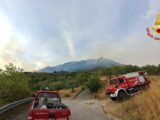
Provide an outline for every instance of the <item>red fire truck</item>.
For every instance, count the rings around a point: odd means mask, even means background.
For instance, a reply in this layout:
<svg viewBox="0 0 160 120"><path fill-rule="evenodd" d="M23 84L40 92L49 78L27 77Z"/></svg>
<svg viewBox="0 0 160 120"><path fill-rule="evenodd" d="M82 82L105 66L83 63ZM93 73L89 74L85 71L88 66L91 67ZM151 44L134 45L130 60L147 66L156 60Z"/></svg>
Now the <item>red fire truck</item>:
<svg viewBox="0 0 160 120"><path fill-rule="evenodd" d="M110 81L109 79L109 85L106 89L106 94L109 95L112 100L122 100L126 98L127 98L127 96L133 95L137 92L149 85L150 82L147 77L147 73L144 71L138 71L140 72L135 72L122 75L119 76L111 79Z"/></svg>
<svg viewBox="0 0 160 120"><path fill-rule="evenodd" d="M30 110L28 114L28 120L70 120L71 115L70 110L66 105L61 102L61 99L57 91L47 90L42 90L38 91L38 92L36 96L32 96L34 97L33 100L32 104L30 108Z"/></svg>

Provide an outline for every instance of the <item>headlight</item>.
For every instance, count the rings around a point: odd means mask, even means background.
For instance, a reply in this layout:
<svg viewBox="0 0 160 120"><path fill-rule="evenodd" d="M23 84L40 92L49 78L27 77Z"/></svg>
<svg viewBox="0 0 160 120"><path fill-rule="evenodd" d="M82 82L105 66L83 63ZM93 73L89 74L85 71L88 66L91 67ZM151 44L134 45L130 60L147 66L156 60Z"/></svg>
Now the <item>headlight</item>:
<svg viewBox="0 0 160 120"><path fill-rule="evenodd" d="M28 120L32 120L32 117L30 116L28 116Z"/></svg>

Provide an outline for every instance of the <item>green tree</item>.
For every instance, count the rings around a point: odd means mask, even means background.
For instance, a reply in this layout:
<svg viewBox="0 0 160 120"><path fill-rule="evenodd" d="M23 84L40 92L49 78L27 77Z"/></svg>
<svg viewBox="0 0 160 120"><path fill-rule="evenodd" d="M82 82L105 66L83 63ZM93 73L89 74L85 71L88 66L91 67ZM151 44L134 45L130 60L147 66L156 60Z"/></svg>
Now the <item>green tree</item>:
<svg viewBox="0 0 160 120"><path fill-rule="evenodd" d="M80 74L76 74L78 75L74 78L77 80L79 84L79 85L83 85L87 80L87 76L83 73L78 73Z"/></svg>
<svg viewBox="0 0 160 120"><path fill-rule="evenodd" d="M87 82L86 86L93 92L97 92L101 87L101 85L100 81L97 77L93 76L91 76Z"/></svg>
<svg viewBox="0 0 160 120"><path fill-rule="evenodd" d="M74 80L71 81L68 81L66 84L67 89L68 88L71 88L73 93L75 87L78 87L78 82Z"/></svg>
<svg viewBox="0 0 160 120"><path fill-rule="evenodd" d="M158 74L158 67L154 65L147 65L145 66L144 66L140 69L145 70L150 74L154 74L154 75Z"/></svg>
<svg viewBox="0 0 160 120"><path fill-rule="evenodd" d="M0 103L1 105L6 103L21 99L27 97L31 95L31 92L29 88L29 84L28 82L29 78L24 74L22 69L16 67L12 64L10 64L5 66L5 70L0 70L0 99L1 97L0 101L1 101Z"/></svg>
<svg viewBox="0 0 160 120"><path fill-rule="evenodd" d="M60 81L61 82L54 82L49 84L49 87L52 88L56 90L60 90L65 88L65 83ZM47 85L46 84L46 86L47 86Z"/></svg>

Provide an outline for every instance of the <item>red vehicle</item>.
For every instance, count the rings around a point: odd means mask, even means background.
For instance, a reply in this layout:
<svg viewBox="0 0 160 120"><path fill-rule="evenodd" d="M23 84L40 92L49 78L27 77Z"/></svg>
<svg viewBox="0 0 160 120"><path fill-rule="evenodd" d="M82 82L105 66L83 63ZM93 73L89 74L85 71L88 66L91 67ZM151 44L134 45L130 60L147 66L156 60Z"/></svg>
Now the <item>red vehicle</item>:
<svg viewBox="0 0 160 120"><path fill-rule="evenodd" d="M109 95L112 100L122 100L126 98L128 96L135 94L135 93L149 85L150 82L147 77L147 73L144 71L138 71L140 72L127 73L129 74L122 75L115 78L113 78L110 80L109 81L109 85L106 89L106 94Z"/></svg>
<svg viewBox="0 0 160 120"><path fill-rule="evenodd" d="M32 103L32 104L30 108L30 110L28 114L28 120L70 120L71 115L70 110L66 105L61 102L61 99L57 91L45 90L42 90L38 91L38 92L36 96L35 95Z"/></svg>

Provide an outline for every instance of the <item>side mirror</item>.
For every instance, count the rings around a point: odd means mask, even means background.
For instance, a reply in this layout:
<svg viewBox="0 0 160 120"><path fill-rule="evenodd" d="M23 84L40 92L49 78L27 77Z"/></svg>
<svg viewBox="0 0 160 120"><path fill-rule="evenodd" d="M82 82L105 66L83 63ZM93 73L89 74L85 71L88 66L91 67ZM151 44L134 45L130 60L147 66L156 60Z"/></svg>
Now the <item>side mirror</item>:
<svg viewBox="0 0 160 120"><path fill-rule="evenodd" d="M35 95L35 94L33 94L32 96L34 99Z"/></svg>

